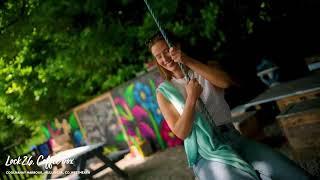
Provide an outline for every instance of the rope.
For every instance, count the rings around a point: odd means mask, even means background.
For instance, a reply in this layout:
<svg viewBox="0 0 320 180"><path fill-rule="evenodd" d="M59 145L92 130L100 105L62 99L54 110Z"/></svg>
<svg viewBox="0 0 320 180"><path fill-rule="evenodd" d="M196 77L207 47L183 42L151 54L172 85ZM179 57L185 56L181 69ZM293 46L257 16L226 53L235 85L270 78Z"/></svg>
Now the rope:
<svg viewBox="0 0 320 180"><path fill-rule="evenodd" d="M202 99L200 97L198 101L199 103L200 109L201 111L210 122L211 126L212 126L213 134L216 137L221 141L225 141L221 133L215 124L212 117L206 107ZM149 11L155 22L163 37L169 48L173 47L167 36L160 23L160 22L156 17L153 10L152 9L147 0L144 0L145 3ZM181 63L178 63L181 70L187 82L191 81L190 80L190 78L187 72L186 71L185 65Z"/></svg>

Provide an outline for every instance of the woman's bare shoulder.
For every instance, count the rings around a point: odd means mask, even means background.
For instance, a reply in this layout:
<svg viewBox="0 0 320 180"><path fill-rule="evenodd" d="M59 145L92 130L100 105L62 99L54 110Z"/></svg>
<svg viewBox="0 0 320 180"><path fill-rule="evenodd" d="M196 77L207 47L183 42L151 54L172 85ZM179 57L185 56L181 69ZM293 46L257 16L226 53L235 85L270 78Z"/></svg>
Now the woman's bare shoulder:
<svg viewBox="0 0 320 180"><path fill-rule="evenodd" d="M166 103L170 103L169 102L164 96L161 92L157 92L156 95L158 103L162 103L160 102L164 103L162 102Z"/></svg>

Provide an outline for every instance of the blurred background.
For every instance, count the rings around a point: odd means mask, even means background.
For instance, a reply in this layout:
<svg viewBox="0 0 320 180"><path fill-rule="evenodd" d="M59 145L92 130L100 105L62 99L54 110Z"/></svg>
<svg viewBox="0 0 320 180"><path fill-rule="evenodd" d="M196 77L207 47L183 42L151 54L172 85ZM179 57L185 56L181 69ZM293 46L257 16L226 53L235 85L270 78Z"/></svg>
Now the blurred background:
<svg viewBox="0 0 320 180"><path fill-rule="evenodd" d="M181 163L182 168L169 177L194 178L191 172L184 173L186 166L182 140L175 137L168 127L159 110L155 97L155 89L162 81L155 68L155 63L145 44L146 40L158 30L143 1L123 0L116 1L106 0L71 0L67 1L49 0L0 0L0 162L2 166L10 153L12 157L26 154L39 155L54 155L65 150L98 143L104 143L103 155L129 149L123 168L129 167L129 176L146 179L139 174L146 172L145 165L130 171L130 159L152 159L153 155L162 157L164 152L172 155L173 161ZM309 160L303 155L312 153L304 149L319 149L320 143L316 138L320 135L319 116L319 89L320 39L318 22L320 17L320 2L315 0L285 0L281 1L259 0L201 0L197 1L185 0L151 0L150 3L163 26L182 40L182 49L189 55L205 63L218 64L231 75L237 85L227 90L225 96L233 112L234 124L242 134L274 147L290 157L314 175L319 175L319 161L308 164ZM290 125L280 123L289 114L308 111L306 123L302 123L302 129L291 131ZM308 145L297 145L296 138L313 140ZM289 111L289 104L298 106L293 112ZM316 114L314 119L310 120L310 110ZM310 132L310 136L300 136L306 132ZM38 178L32 175L22 178ZM278 101L280 98L291 97L285 100ZM96 160L92 160L91 164L97 164ZM309 98L317 102L308 102ZM294 153L303 149L303 153ZM183 155L177 156L176 151ZM151 163L155 168L157 163ZM111 175L107 178L117 178Z"/></svg>

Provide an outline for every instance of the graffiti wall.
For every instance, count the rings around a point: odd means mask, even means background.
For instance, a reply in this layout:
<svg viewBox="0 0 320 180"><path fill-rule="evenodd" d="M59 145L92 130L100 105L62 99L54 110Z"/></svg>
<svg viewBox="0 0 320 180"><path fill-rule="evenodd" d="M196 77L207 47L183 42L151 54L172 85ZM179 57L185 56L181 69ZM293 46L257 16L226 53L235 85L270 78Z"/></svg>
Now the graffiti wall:
<svg viewBox="0 0 320 180"><path fill-rule="evenodd" d="M156 100L156 87L163 81L158 71L153 70L124 84L89 101L74 108L72 113L67 115L70 117L62 117L49 122L42 128L48 139L54 139L53 146L56 146L55 151L59 151L88 144L91 144L103 142L107 144L106 149L111 152L121 149L125 149L132 146L138 147L142 142L147 141L153 150L163 149L167 147L171 147L182 144L182 141L173 134L168 126L161 113Z"/></svg>
<svg viewBox="0 0 320 180"><path fill-rule="evenodd" d="M114 111L111 98L110 93L106 93L74 109L74 113L78 120L83 130L83 133L85 137L87 144L92 144L102 142L106 143L109 148L118 149L124 149L128 148L126 138L125 131L121 130L121 124L119 123Z"/></svg>
<svg viewBox="0 0 320 180"><path fill-rule="evenodd" d="M84 140L83 140L78 123L73 114L74 113L72 113L67 116L56 118L52 121L49 121L44 124L41 129L45 135L48 140L53 152L57 152L63 150L69 149L74 147L83 145Z"/></svg>
<svg viewBox="0 0 320 180"><path fill-rule="evenodd" d="M159 73L155 70L150 72L131 81L126 83L120 87L116 88L111 92L112 96L118 116L125 131L128 136L128 145L135 145L141 141L145 140L149 141L154 149L163 149L167 147L175 146L183 142L175 136L171 131L163 117L158 106L156 99L156 87L163 81L161 78Z"/></svg>
<svg viewBox="0 0 320 180"><path fill-rule="evenodd" d="M156 87L163 81L157 71L153 70L118 87L73 109L74 115L77 120L86 143L87 144L92 144L100 142L106 142L110 147L114 147L117 149L123 149L129 146L138 146L141 142L145 141L149 142L153 150L162 149L182 144L182 140L178 139L171 131L161 113L156 100Z"/></svg>

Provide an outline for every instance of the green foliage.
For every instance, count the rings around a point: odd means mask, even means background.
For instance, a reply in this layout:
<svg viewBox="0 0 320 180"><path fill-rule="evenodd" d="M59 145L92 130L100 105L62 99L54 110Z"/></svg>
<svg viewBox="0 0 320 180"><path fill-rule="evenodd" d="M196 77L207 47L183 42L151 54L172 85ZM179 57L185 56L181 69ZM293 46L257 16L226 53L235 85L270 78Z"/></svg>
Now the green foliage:
<svg viewBox="0 0 320 180"><path fill-rule="evenodd" d="M1 1L0 4L0 31L1 29L0 33L4 33L6 30L8 26L10 26L15 23L21 18L25 18L23 17L26 16L30 15L34 8L35 9L38 5L39 1L37 0L7 0L5 1Z"/></svg>

